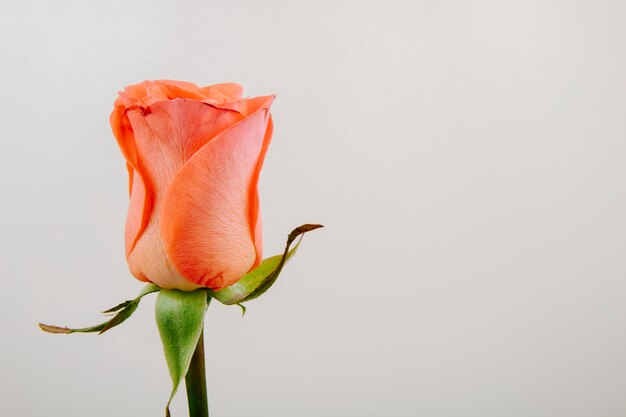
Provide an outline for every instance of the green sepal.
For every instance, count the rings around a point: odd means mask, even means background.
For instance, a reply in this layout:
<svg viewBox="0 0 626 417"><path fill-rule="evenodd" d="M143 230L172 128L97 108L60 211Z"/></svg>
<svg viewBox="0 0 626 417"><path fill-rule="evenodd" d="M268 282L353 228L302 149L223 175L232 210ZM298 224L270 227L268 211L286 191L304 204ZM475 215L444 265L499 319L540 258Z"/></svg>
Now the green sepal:
<svg viewBox="0 0 626 417"><path fill-rule="evenodd" d="M120 310L121 309L126 307L134 301L132 300L127 300L119 304L114 307L109 309L102 312L102 314L107 315L112 314Z"/></svg>
<svg viewBox="0 0 626 417"><path fill-rule="evenodd" d="M136 298L132 300L128 300L102 313L107 314L117 312L117 314L107 321L103 323L94 326L82 328L72 328L48 325L39 322L39 327L46 332L59 334L82 333L87 333L98 332L101 334L120 324L129 318L137 308L142 297L148 294L159 291L162 289L155 284L149 282L142 290Z"/></svg>
<svg viewBox="0 0 626 417"><path fill-rule="evenodd" d="M158 296L156 304L156 320L162 342L169 371L173 384L172 391L166 406L166 416L170 416L169 406L181 382L187 373L195 349L203 328L205 313L210 301L206 289L199 289L191 292L176 290L161 290Z"/></svg>
<svg viewBox="0 0 626 417"><path fill-rule="evenodd" d="M132 303L140 301L139 299L148 294L162 290L159 286L153 283L149 283L145 285L140 293L135 299L131 300L127 300L109 309L102 312L105 315L114 313L126 307Z"/></svg>
<svg viewBox="0 0 626 417"><path fill-rule="evenodd" d="M283 254L264 259L259 266L242 277L237 283L219 290L211 292L212 297L224 304L229 305L239 305L242 309L242 315L245 314L245 308L241 303L257 298L270 288L277 279L285 264L295 253L300 243L301 238L294 247L290 250L291 245L297 237L301 236L306 233L324 226L317 224L306 224L296 228L289 234Z"/></svg>

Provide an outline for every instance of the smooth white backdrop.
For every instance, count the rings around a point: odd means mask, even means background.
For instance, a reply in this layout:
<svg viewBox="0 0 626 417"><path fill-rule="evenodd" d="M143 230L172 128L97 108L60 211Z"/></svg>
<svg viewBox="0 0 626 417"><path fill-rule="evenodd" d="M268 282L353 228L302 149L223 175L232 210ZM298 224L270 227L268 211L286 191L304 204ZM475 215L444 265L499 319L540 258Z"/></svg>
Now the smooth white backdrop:
<svg viewBox="0 0 626 417"><path fill-rule="evenodd" d="M328 227L306 237L299 254L265 298L250 303L244 320L238 308L211 305L206 324L209 395L212 416L243 416L611 417L626 416L626 53L626 3L619 1L179 1L41 1L1 0L0 5L0 231L0 407L2 416L161 416L171 386L153 318L154 297L148 297L129 322L105 335L44 335L36 322L84 326L101 320L98 312L134 295L142 286L129 275L123 253L123 226L127 204L126 171L107 121L118 89L145 79L171 78L206 84L240 81L249 96L276 93L274 138L260 182L267 256L281 251L288 230L304 222L321 222ZM187 415L183 390L174 402L173 416Z"/></svg>

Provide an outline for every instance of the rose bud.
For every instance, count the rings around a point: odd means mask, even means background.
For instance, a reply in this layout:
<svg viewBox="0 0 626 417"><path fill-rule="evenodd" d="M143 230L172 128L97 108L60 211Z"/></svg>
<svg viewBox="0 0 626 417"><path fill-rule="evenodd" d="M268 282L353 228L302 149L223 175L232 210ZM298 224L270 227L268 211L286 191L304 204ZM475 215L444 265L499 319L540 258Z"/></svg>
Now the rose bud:
<svg viewBox="0 0 626 417"><path fill-rule="evenodd" d="M200 286L217 290L232 284L258 265L262 258L262 229L257 188L260 171L272 134L270 109L274 96L243 99L241 85L230 83L202 87L186 82L161 80L149 81L127 87L119 93L110 120L113 131L126 162L129 176L130 199L125 232L126 255L131 273L139 280L154 283L165 289L192 290Z"/></svg>

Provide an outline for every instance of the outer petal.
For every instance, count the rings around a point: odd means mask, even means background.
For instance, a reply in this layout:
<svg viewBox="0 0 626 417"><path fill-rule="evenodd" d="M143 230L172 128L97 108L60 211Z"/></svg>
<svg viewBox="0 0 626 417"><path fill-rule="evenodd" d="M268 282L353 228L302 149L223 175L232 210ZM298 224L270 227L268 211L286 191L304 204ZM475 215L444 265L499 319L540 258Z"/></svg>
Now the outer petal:
<svg viewBox="0 0 626 417"><path fill-rule="evenodd" d="M195 152L223 131L244 118L239 113L229 110L220 109L198 101L182 99L158 102L152 105L149 112L143 112L138 109L128 110L128 116L135 134L136 147L141 163L145 168L146 174L154 184L154 192L158 201L160 194L165 191L171 180L185 162L191 158Z"/></svg>
<svg viewBox="0 0 626 417"><path fill-rule="evenodd" d="M256 182L259 160L264 148L269 112L266 108L259 111L225 131L202 148L189 160L172 181L165 198L161 219L162 236L166 253L174 266L185 278L201 286L218 289L234 283L249 270L257 258L251 221L251 211L255 203L250 201L252 182Z"/></svg>
<svg viewBox="0 0 626 417"><path fill-rule="evenodd" d="M200 91L197 87L193 89L174 84L162 84L154 87L149 91L153 99L168 100L179 98L183 98L201 101L208 97Z"/></svg>
<svg viewBox="0 0 626 417"><path fill-rule="evenodd" d="M262 222L260 208L260 203L257 186L263 164L271 139L273 132L273 122L270 114L268 121L268 124L266 130L262 147L257 164L250 186L250 221L251 231L256 250L256 259L253 268L257 266L261 262L263 253ZM268 107L271 102L270 100Z"/></svg>
<svg viewBox="0 0 626 417"><path fill-rule="evenodd" d="M143 181L137 175L134 171L129 173L131 177L131 190L128 210L126 219L125 238L127 260L137 243L145 231L147 224L144 224L144 211L147 192L145 190ZM148 281L143 275L134 275L139 279L143 281ZM141 230L141 235L138 234Z"/></svg>
<svg viewBox="0 0 626 417"><path fill-rule="evenodd" d="M121 103L116 102L116 106L111 115L110 120L113 132L117 140L122 153L126 160L129 177L130 204L127 216L125 235L126 256L128 256L134 247L137 241L147 226L152 203L151 195L147 189L144 177L141 172L137 152L134 133L127 117L126 110Z"/></svg>
<svg viewBox="0 0 626 417"><path fill-rule="evenodd" d="M198 288L194 283L184 278L171 263L164 250L161 234L160 225L160 208L158 205L153 213L151 220L135 247L128 257L128 263L131 273L140 280L144 281L148 280L166 289L178 289L188 291Z"/></svg>
<svg viewBox="0 0 626 417"><path fill-rule="evenodd" d="M235 101L241 99L243 91L242 86L236 83L221 83L202 88L202 89L208 97L216 100L225 101Z"/></svg>
<svg viewBox="0 0 626 417"><path fill-rule="evenodd" d="M190 158L204 145L225 129L241 120L242 116L236 112L216 108L201 102L182 99L154 103L149 112L137 108L128 110L127 114L135 134L136 151L147 180L152 185L150 191L153 204L148 223L128 256L129 267L134 276L141 280L148 279L164 288L192 289L198 287L191 282L185 280L171 263L164 250L160 229L160 220L165 193L173 178L183 165ZM133 197L141 192L141 182L133 181L133 188L126 231L135 229L134 219L136 203Z"/></svg>
<svg viewBox="0 0 626 417"><path fill-rule="evenodd" d="M155 81L147 80L141 83L126 87L124 92L120 93L121 100L127 108L133 106L148 107L157 102L183 98L210 102L218 107L227 108L237 108L237 102L241 99L243 89L239 84L233 83L227 83L217 84L206 87L199 87L195 84L188 82L169 80L157 80Z"/></svg>
<svg viewBox="0 0 626 417"><path fill-rule="evenodd" d="M267 109L272 103L276 96L272 95L270 96L262 96L251 98L245 100L246 104L245 103L246 109L245 114L250 115L261 109Z"/></svg>

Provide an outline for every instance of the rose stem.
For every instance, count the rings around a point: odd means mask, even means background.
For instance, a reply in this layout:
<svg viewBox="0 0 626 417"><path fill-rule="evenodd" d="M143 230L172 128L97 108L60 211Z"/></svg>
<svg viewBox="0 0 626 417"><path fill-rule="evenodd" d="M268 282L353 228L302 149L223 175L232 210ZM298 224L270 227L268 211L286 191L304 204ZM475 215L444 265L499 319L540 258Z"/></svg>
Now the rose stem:
<svg viewBox="0 0 626 417"><path fill-rule="evenodd" d="M209 417L205 368L204 343L204 335L202 331L195 350L191 360L189 369L185 378L189 411L189 417Z"/></svg>

